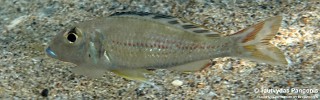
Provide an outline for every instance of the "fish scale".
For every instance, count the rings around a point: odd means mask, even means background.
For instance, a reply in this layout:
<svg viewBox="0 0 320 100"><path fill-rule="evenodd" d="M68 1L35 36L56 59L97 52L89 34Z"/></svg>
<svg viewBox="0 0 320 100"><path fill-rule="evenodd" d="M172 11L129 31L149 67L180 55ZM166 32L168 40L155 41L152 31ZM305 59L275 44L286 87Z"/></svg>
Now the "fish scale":
<svg viewBox="0 0 320 100"><path fill-rule="evenodd" d="M133 40L124 39L120 39L116 38L112 38L116 41L117 44L109 44L114 46L113 48L121 47L117 45L121 45L122 48L113 51L116 51L126 49L125 45L126 46L127 46L129 53L114 53L119 55L114 55L114 56L118 56L121 54L128 54L130 55L124 58L126 58L126 62L122 62L122 66L128 66L136 68L139 67L147 67L149 68L153 66L156 66L169 67L164 65L177 65L183 63L188 62L202 58L208 58L213 57L212 52L216 52L217 49L209 48L210 47L215 47L213 46L199 46L199 47L196 53L194 49L189 49L196 44L204 44L202 43L196 43L188 41L180 42L178 42L174 40L170 40L171 42L172 43L168 44L164 41L167 40L166 37L158 38L158 40L155 36L151 41L151 39L147 40L142 44L151 44L152 47L148 47L140 46L138 42L136 43L132 42ZM149 56L147 57L140 58L141 61L145 61L149 63L143 64L135 64L137 63L135 58L138 58L142 56ZM133 35L135 34L131 34L127 36L126 37L126 38L130 38L137 37ZM143 54L139 55L139 50L145 50ZM198 56L200 52L206 55ZM144 40L142 39L141 39L133 38L139 40ZM167 49L162 48L167 46ZM169 59L167 60L161 60L163 59ZM151 51L150 50L150 49L155 49ZM122 41L120 40L126 40L124 41L120 42ZM142 55L144 54L149 54L147 55ZM118 58L121 59L122 56ZM130 61L130 59L132 60L134 61ZM121 37L123 36L118 36ZM183 58L185 59L180 59ZM168 63L170 64L165 64Z"/></svg>
<svg viewBox="0 0 320 100"><path fill-rule="evenodd" d="M128 66L136 68L141 67L145 67L152 68L152 66L156 66L169 67L163 65L173 65L174 62L177 65L183 63L205 58L211 58L215 56L213 52L223 51L218 48L212 48L215 47L223 47L221 46L210 46L210 45L197 48L194 49L198 49L197 51L191 48L195 46L195 44L199 45L205 43L197 43L188 41L186 42L178 42L174 40L170 40L163 38L155 39L157 38L147 40L140 45L142 43L138 42L134 42L132 41L142 40L144 39L139 39L135 38L133 38L138 40L128 40L131 38L135 37L133 33L128 36L126 36L127 39L115 40L118 38L116 38L112 41L117 41L116 44L109 44L115 48L119 48L115 50L112 50L115 51L122 50L129 51L128 56L125 57L127 61L121 66ZM136 64L138 63L135 58L136 58L142 61L146 61L146 63ZM118 54L113 56L118 56L122 54L127 54L125 53L115 53L114 54ZM205 55L197 56L200 54L199 53L207 54ZM168 41L173 42L169 44L165 42ZM214 41L209 41L211 42L220 41L218 40L212 40ZM140 54L141 50L144 53ZM152 44L150 45L145 45L143 44ZM164 59L169 59L167 60L162 60ZM161 40L161 39L165 39L166 40ZM126 41L121 41L121 40L125 40ZM113 54L112 52L110 53ZM221 54L223 53L218 53ZM146 57L143 56L148 56ZM168 64L165 63L170 63Z"/></svg>

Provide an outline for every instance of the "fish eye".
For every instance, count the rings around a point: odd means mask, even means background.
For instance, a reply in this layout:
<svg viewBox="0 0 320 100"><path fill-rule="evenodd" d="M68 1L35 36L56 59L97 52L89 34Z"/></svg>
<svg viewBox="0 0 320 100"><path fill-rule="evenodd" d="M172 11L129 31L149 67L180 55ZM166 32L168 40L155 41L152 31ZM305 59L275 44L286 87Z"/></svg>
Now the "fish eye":
<svg viewBox="0 0 320 100"><path fill-rule="evenodd" d="M67 35L67 40L71 43L73 43L77 40L78 36L74 33L71 33Z"/></svg>

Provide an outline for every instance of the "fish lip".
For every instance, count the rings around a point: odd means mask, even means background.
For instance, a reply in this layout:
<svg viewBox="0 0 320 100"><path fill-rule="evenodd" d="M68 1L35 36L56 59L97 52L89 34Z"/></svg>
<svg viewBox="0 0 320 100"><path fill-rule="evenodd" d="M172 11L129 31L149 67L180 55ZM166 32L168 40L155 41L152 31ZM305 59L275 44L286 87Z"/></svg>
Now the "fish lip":
<svg viewBox="0 0 320 100"><path fill-rule="evenodd" d="M57 58L57 55L52 51L50 47L47 47L46 50L45 50L47 55L53 58Z"/></svg>

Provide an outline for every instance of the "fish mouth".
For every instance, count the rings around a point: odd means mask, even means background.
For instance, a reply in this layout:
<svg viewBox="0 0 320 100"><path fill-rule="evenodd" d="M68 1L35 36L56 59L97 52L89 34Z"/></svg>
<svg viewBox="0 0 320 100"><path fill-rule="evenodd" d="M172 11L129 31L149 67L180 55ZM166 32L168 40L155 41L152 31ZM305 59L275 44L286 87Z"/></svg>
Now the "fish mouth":
<svg viewBox="0 0 320 100"><path fill-rule="evenodd" d="M47 55L53 58L57 58L57 55L52 51L50 47L49 47L45 50Z"/></svg>

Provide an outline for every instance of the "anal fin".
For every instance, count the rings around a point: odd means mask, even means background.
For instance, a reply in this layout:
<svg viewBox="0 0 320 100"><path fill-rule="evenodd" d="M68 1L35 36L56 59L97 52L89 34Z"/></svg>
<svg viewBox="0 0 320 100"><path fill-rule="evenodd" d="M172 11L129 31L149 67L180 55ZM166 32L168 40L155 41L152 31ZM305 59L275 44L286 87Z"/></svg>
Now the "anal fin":
<svg viewBox="0 0 320 100"><path fill-rule="evenodd" d="M146 69L117 69L115 70L111 70L112 72L120 76L130 80L134 80L143 82L147 82L148 81L145 77L144 74L152 74L152 72L151 72Z"/></svg>
<svg viewBox="0 0 320 100"><path fill-rule="evenodd" d="M167 69L173 70L185 72L190 72L199 71L203 69L212 65L212 60L211 60L205 59L207 60L202 60L189 63L181 65L180 65L173 67Z"/></svg>

